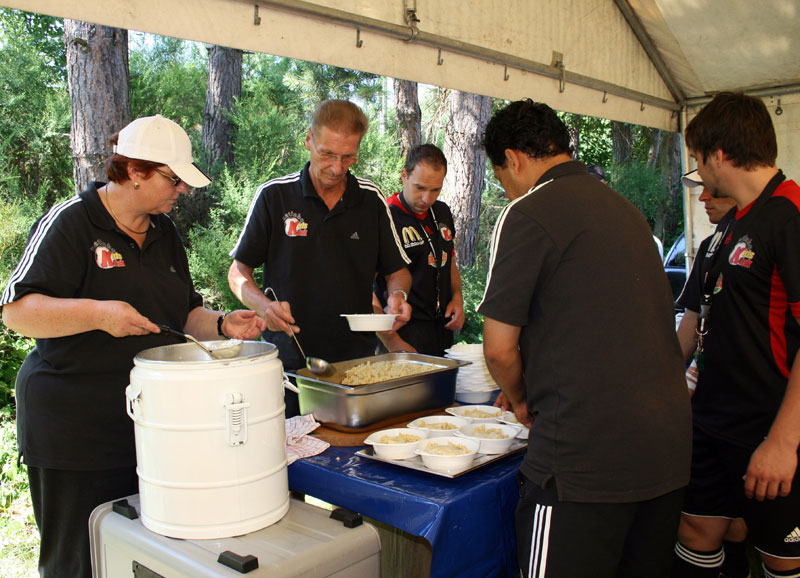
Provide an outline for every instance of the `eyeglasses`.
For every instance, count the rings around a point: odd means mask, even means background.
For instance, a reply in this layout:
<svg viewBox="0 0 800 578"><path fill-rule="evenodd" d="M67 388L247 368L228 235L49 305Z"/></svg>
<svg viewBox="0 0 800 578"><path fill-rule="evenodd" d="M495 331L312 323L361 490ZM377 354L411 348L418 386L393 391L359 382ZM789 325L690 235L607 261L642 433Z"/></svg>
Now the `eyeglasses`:
<svg viewBox="0 0 800 578"><path fill-rule="evenodd" d="M313 136L310 140L314 149L322 162L329 163L333 163L337 161L341 161L343 165L351 166L358 161L358 154L336 155L332 153L324 152L320 152L313 140Z"/></svg>
<svg viewBox="0 0 800 578"><path fill-rule="evenodd" d="M172 181L173 187L177 187L183 182L181 178L175 175L172 175L161 170L156 168L154 171Z"/></svg>

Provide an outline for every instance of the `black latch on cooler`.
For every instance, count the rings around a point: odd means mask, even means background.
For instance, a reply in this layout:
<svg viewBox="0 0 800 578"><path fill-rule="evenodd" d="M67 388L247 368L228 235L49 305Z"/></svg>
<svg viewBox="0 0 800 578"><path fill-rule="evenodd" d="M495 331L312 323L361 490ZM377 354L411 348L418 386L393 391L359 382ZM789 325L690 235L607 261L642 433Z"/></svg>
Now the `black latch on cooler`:
<svg viewBox="0 0 800 578"><path fill-rule="evenodd" d="M330 518L342 522L345 527L352 528L359 526L363 523L363 519L361 515L345 508L336 508L330 513Z"/></svg>
<svg viewBox="0 0 800 578"><path fill-rule="evenodd" d="M224 551L219 556L217 562L229 567L241 573L246 573L258 568L258 557L251 555L242 556L230 551Z"/></svg>
<svg viewBox="0 0 800 578"><path fill-rule="evenodd" d="M113 502L112 507L113 512L115 512L131 520L137 519L139 517L135 507L130 504L126 499L122 499L117 501Z"/></svg>

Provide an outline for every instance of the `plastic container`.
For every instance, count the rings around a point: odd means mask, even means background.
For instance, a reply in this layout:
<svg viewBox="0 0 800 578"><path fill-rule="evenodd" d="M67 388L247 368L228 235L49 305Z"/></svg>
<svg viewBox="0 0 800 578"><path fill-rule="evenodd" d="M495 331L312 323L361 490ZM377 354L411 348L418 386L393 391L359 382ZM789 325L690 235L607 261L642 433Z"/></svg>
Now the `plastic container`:
<svg viewBox="0 0 800 578"><path fill-rule="evenodd" d="M486 405L463 405L465 406L449 407L445 409L446 412L456 416L464 418L473 423L482 423L497 422L503 411L498 407ZM480 417L473 414L488 414L491 416Z"/></svg>
<svg viewBox="0 0 800 578"><path fill-rule="evenodd" d="M195 578L229 578L238 576L252 578L379 578L381 547L377 529L368 522L350 528L331 518L331 511L291 498L288 512L280 521L266 528L241 536L216 540L176 540L148 531L136 515L139 509L139 495L99 505L90 516L89 531L93 573L94 578L144 577Z"/></svg>
<svg viewBox="0 0 800 578"><path fill-rule="evenodd" d="M485 454L498 454L507 452L518 434L521 426L515 426L497 423L470 423L460 428L454 435L458 437L475 440L480 444L478 452ZM488 438L481 435L480 431L499 430L499 434L506 437L501 438ZM479 430L477 435L474 430Z"/></svg>
<svg viewBox="0 0 800 578"><path fill-rule="evenodd" d="M289 508L287 465L285 450L284 406L281 363L274 344L246 340L235 358L210 360L200 348L190 343L148 349L137 355L126 392L128 413L134 423L142 523L153 532L176 538L203 539L229 537L254 531L279 521Z"/></svg>
<svg viewBox="0 0 800 578"><path fill-rule="evenodd" d="M424 429L406 428L390 428L392 429L380 430L369 435L364 441L364 445L372 445L376 454L383 458L396 460L409 459L415 457L415 451L421 442L429 437L429 431ZM401 435L414 436L418 439L413 441L404 443L387 443L380 441L385 437L396 437Z"/></svg>
<svg viewBox="0 0 800 578"><path fill-rule="evenodd" d="M391 329L396 318L396 314L342 314L348 321L351 331L387 331Z"/></svg>
<svg viewBox="0 0 800 578"><path fill-rule="evenodd" d="M466 419L451 415L432 415L418 418L408 423L408 427L429 430L428 438L439 437L448 437L453 435L461 426L471 423ZM441 427L444 425L448 427Z"/></svg>
<svg viewBox="0 0 800 578"><path fill-rule="evenodd" d="M479 445L477 441L461 437L452 436L448 437L440 437L424 440L415 451L421 458L425 466L432 470L450 473L454 473L470 467L478 451ZM444 455L431 453L428 449L432 445L446 445L453 444L466 447L467 453L455 455Z"/></svg>

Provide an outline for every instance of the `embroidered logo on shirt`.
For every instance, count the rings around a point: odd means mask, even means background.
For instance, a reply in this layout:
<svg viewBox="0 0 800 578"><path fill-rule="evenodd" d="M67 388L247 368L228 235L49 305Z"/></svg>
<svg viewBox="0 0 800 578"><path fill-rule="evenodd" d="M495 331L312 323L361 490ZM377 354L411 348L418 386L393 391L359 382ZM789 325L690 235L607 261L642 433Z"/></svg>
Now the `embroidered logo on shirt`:
<svg viewBox="0 0 800 578"><path fill-rule="evenodd" d="M800 542L800 528L797 527L785 537L784 542L787 543L795 543Z"/></svg>
<svg viewBox="0 0 800 578"><path fill-rule="evenodd" d="M308 233L308 224L305 222L300 214L294 212L290 212L285 214L283 218L284 224L284 229L287 236L292 237L306 237Z"/></svg>
<svg viewBox="0 0 800 578"><path fill-rule="evenodd" d="M446 225L442 224L439 227L440 233L443 239L448 242L452 240L453 239L453 235L451 230Z"/></svg>
<svg viewBox="0 0 800 578"><path fill-rule="evenodd" d="M730 264L736 266L740 266L749 269L751 266L755 257L755 253L752 249L752 239L746 235L739 239L731 251L728 259Z"/></svg>
<svg viewBox="0 0 800 578"><path fill-rule="evenodd" d="M441 257L440 268L445 266L447 262L448 258L448 252L442 251ZM436 268L436 263L432 253L428 254L427 264L432 267Z"/></svg>
<svg viewBox="0 0 800 578"><path fill-rule="evenodd" d="M358 234L358 232L354 232L350 237L350 239L357 240L361 239L360 238Z"/></svg>
<svg viewBox="0 0 800 578"><path fill-rule="evenodd" d="M416 228L417 227L410 226L402 228L402 234L404 250L410 248L423 244L424 242L419 232Z"/></svg>
<svg viewBox="0 0 800 578"><path fill-rule="evenodd" d="M125 267L125 263L121 254L117 251L113 249L109 243L97 239L93 245L92 248L97 266L103 269L110 269L118 267Z"/></svg>

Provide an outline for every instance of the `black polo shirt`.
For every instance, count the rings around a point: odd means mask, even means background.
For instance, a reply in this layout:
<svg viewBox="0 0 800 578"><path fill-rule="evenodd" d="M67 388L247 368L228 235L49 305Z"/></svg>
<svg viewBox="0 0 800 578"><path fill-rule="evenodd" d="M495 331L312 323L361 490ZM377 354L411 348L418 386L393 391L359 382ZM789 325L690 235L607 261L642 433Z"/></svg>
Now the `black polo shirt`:
<svg viewBox="0 0 800 578"><path fill-rule="evenodd" d="M375 273L384 276L395 272L408 264L382 191L370 181L348 174L346 189L340 201L330 211L316 192L309 176L307 163L303 170L262 184L256 192L238 242L229 255L253 269L264 266L263 287L271 286L281 301L288 301L300 331L297 336L306 354L335 362L374 354L377 338L372 332L351 332L342 314L372 312L372 292ZM263 338L277 345L285 367L292 369L303 366L304 362L292 338L283 333L266 331Z"/></svg>
<svg viewBox="0 0 800 578"><path fill-rule="evenodd" d="M559 164L547 171L531 191L510 203L499 216L492 241L492 254L486 291L478 311L486 317L521 328L519 347L522 358L528 409L536 418L530 433L528 451L520 470L538 485L554 479L560 500L588 502L631 502L652 499L688 483L691 445L690 409L683 376L683 360L674 328L672 294L647 222L633 204L587 173L585 165L575 161Z"/></svg>
<svg viewBox="0 0 800 578"><path fill-rule="evenodd" d="M154 215L142 249L116 225L99 200L97 188L105 184L95 182L83 193L55 206L36 222L32 229L22 258L0 299L0 307L33 292L53 297L125 301L152 321L182 329L191 310L202 305L202 297L193 289L186 253L172 221L165 215ZM103 469L135 465L133 425L126 412L125 391L135 355L144 349L174 343L174 338L159 334L116 338L103 331L91 331L65 337L37 339L35 348L26 359L19 373L16 386L19 444L26 463L34 466L78 470Z"/></svg>

